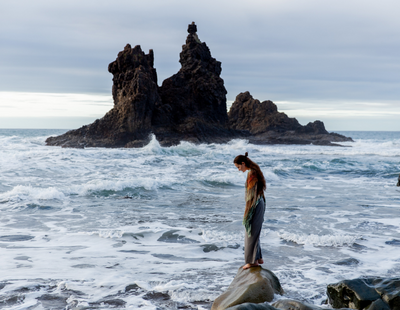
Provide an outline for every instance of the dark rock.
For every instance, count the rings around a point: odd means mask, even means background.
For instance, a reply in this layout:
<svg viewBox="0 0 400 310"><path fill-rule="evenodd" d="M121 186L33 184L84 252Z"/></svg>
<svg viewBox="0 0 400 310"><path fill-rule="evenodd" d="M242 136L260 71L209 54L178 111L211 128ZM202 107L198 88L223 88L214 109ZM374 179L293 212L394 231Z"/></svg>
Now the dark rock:
<svg viewBox="0 0 400 310"><path fill-rule="evenodd" d="M363 309L370 305L374 301L381 298L381 295L375 290L374 286L375 278L361 278L357 279L349 280L344 280L338 283L328 285L327 290L328 299L330 304L335 308L342 308Z"/></svg>
<svg viewBox="0 0 400 310"><path fill-rule="evenodd" d="M229 119L229 123L232 129L240 130L248 133L248 138L250 143L259 144L304 144L327 145L339 145L332 142L354 141L352 139L335 133L328 133L322 121L311 122L304 126L300 125L298 121L294 118L289 118L285 113L279 112L276 105L271 101L265 101L261 102L251 96L249 92L239 93L232 105L228 114Z"/></svg>
<svg viewBox="0 0 400 310"><path fill-rule="evenodd" d="M326 308L322 308L308 303L302 303L298 301L294 300L286 299L288 300L280 300L272 304L272 306L279 309L288 310L320 310L324 309L326 310Z"/></svg>
<svg viewBox="0 0 400 310"><path fill-rule="evenodd" d="M159 292L155 292L151 291L153 292L149 292L142 297L143 299L148 300L152 300L163 301L170 300L170 296L166 293Z"/></svg>
<svg viewBox="0 0 400 310"><path fill-rule="evenodd" d="M161 100L158 94L157 77L155 69L153 68L154 58L152 49L147 56L138 45L133 48L127 43L124 50L119 53L117 58L114 62L110 63L108 70L114 75L113 82L112 93L114 101L114 107L102 118L89 125L80 128L76 130L72 130L58 137L51 137L46 140L47 145L59 145L65 147L124 147L129 143L135 146L143 146L149 142L149 135L151 132L151 123L154 108Z"/></svg>
<svg viewBox="0 0 400 310"><path fill-rule="evenodd" d="M219 247L214 244L207 244L200 246L203 248L203 252L207 253L213 251L217 251L223 249L223 247Z"/></svg>
<svg viewBox="0 0 400 310"><path fill-rule="evenodd" d="M199 241L188 238L185 237L185 236L177 234L175 233L179 230L170 230L172 231L165 232L157 241L169 243L199 243Z"/></svg>
<svg viewBox="0 0 400 310"><path fill-rule="evenodd" d="M392 239L391 241L386 241L385 244L390 245L396 246L400 246L400 240L396 239Z"/></svg>
<svg viewBox="0 0 400 310"><path fill-rule="evenodd" d="M37 298L41 303L44 309L64 309L67 304L66 299L67 301L67 297L56 295L49 294L45 294Z"/></svg>
<svg viewBox="0 0 400 310"><path fill-rule="evenodd" d="M2 297L0 300L0 306L1 308L5 308L13 306L17 304L21 304L25 300L25 296L23 295L18 295L16 296L12 296Z"/></svg>
<svg viewBox="0 0 400 310"><path fill-rule="evenodd" d="M390 310L390 308L388 304L383 301L381 300L383 299L376 299L371 305L364 309L369 310Z"/></svg>
<svg viewBox="0 0 400 310"><path fill-rule="evenodd" d="M252 97L249 92L245 92L238 95L233 103L228 114L230 126L234 129L239 130L245 130L250 132L250 134L255 135L261 134L271 130L278 131L296 130L302 127L295 118L290 118L284 113L278 112L277 107L272 101L264 101L260 103L260 101Z"/></svg>
<svg viewBox="0 0 400 310"><path fill-rule="evenodd" d="M253 303L244 303L242 304L227 308L226 310L275 310L277 309L267 303L257 303L259 304Z"/></svg>
<svg viewBox="0 0 400 310"><path fill-rule="evenodd" d="M197 27L194 22L188 26L188 36L180 54L181 70L163 82L161 88L157 84L157 75L154 65L154 55L152 49L146 55L138 45L133 48L128 43L118 55L116 60L109 64L108 71L113 74L112 94L115 106L102 118L90 124L56 137L49 137L46 141L47 145L78 148L93 147L142 147L150 142L152 132L162 146L178 145L181 141L189 141L195 143L225 143L235 138L247 138L251 144L303 144L336 145L332 142L352 141L351 139L337 134L330 134L326 131L323 122L317 121L301 126L295 118L290 118L284 113L278 112L276 105L270 101L258 102L247 92L239 94L231 108L228 118L226 103L226 90L221 76L221 63L212 57L208 46L197 37Z"/></svg>
<svg viewBox="0 0 400 310"><path fill-rule="evenodd" d="M353 258L349 258L345 259L338 261L333 264L338 265L346 265L344 266L358 265L359 263L359 261L357 259Z"/></svg>
<svg viewBox="0 0 400 310"><path fill-rule="evenodd" d="M141 290L141 288L136 284L131 284L125 287L125 292L129 292L133 291L135 292Z"/></svg>
<svg viewBox="0 0 400 310"><path fill-rule="evenodd" d="M96 307L97 308L103 306L101 305L105 305L115 308L113 307L117 307L120 308L125 306L126 304L127 303L123 300L118 298L114 299L108 299L104 298L96 302L92 302L88 304L92 307Z"/></svg>
<svg viewBox="0 0 400 310"><path fill-rule="evenodd" d="M400 186L400 174L399 174L397 186Z"/></svg>
<svg viewBox="0 0 400 310"><path fill-rule="evenodd" d="M0 236L0 241L3 242L13 242L26 241L30 240L34 238L33 236L25 235L6 235L4 236Z"/></svg>
<svg viewBox="0 0 400 310"><path fill-rule="evenodd" d="M189 34L180 54L181 69L176 74L165 80L159 90L162 104L158 105L153 118L154 132L158 140L166 145L174 143L174 139L196 142L227 142L238 134L228 129L228 120L226 102L226 91L223 81L220 76L222 70L220 62L213 58L206 43L200 41L196 33L197 27L192 23L188 29Z"/></svg>
<svg viewBox="0 0 400 310"><path fill-rule="evenodd" d="M245 270L241 267L240 267L234 279L226 291L215 300L212 306L211 310L223 310L244 303L262 303L267 301L269 302L273 300L275 294L283 294L283 290L278 279L273 272L270 271L261 267L253 267Z"/></svg>
<svg viewBox="0 0 400 310"><path fill-rule="evenodd" d="M376 278L373 283L375 289L382 299L385 302L389 305L390 309L394 309L396 310L400 309L400 278Z"/></svg>

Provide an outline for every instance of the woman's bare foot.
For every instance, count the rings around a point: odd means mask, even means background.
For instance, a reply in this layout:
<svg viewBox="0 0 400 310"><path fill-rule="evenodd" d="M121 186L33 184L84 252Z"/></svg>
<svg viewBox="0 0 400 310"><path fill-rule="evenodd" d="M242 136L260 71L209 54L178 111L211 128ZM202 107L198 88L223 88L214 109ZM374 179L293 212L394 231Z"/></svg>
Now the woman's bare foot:
<svg viewBox="0 0 400 310"><path fill-rule="evenodd" d="M258 263L254 264L249 264L249 263L245 265L241 268L246 269L248 269L252 267L256 267L260 265Z"/></svg>
<svg viewBox="0 0 400 310"><path fill-rule="evenodd" d="M259 264L263 264L264 262L262 258L261 258L257 260L258 265Z"/></svg>

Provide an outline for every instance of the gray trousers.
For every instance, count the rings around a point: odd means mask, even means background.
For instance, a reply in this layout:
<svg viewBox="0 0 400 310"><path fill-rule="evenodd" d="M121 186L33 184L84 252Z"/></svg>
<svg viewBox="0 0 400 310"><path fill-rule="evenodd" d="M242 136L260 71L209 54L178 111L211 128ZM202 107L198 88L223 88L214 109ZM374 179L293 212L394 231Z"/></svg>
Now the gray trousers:
<svg viewBox="0 0 400 310"><path fill-rule="evenodd" d="M251 235L249 238L245 230L245 264L255 264L258 259L262 258L260 243L260 236L262 225L264 220L265 206L264 200L260 199L259 203L257 205L254 213L252 218L250 222L251 224Z"/></svg>

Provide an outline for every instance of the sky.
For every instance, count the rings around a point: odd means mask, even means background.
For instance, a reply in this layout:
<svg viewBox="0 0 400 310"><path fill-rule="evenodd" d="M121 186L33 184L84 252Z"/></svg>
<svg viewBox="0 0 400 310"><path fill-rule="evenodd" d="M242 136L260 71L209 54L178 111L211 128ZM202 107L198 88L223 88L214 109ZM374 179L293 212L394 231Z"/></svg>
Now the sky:
<svg viewBox="0 0 400 310"><path fill-rule="evenodd" d="M197 24L198 36L210 49L213 57L222 62L222 74L227 92L227 106L231 105L239 93L248 91L259 101L270 100L277 104L278 110L298 119L304 125L313 120L323 120L328 131L365 130L400 131L400 17L400 1L396 0L245 0L204 0L200 1L182 0L149 0L145 1L109 0L3 0L0 4L0 128L77 128L103 116L113 105L111 94L112 76L106 69L126 44L140 45L145 52L153 48L159 85L180 69L179 56L187 35L187 27L193 20Z"/></svg>

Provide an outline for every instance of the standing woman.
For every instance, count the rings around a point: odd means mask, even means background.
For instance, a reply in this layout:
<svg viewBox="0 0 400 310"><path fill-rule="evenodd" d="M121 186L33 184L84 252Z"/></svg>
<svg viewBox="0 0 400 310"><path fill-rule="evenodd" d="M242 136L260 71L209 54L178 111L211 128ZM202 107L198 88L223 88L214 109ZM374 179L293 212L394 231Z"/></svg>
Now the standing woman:
<svg viewBox="0 0 400 310"><path fill-rule="evenodd" d="M238 155L234 160L234 164L238 169L238 170L243 172L248 171L245 187L245 197L246 205L243 220L243 224L245 227L245 264L242 269L259 266L259 264L263 264L260 242L260 236L263 220L264 222L265 204L265 199L264 192L266 188L266 182L262 172L258 165L248 158L248 154L246 151L245 155Z"/></svg>

